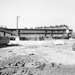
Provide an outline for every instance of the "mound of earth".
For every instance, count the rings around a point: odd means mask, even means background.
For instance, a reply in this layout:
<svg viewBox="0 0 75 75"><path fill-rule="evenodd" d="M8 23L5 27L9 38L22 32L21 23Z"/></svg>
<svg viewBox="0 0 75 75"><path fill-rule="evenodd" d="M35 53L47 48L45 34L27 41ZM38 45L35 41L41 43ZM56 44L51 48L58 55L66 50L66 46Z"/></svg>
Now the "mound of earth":
<svg viewBox="0 0 75 75"><path fill-rule="evenodd" d="M0 75L75 75L75 66L74 65L72 66L66 65L66 66L60 63L61 64L52 63L54 62L49 63L45 60L42 58L37 58L40 56L37 57L36 55L32 54L31 55L27 55L21 56L20 55L10 59L6 60L0 61Z"/></svg>

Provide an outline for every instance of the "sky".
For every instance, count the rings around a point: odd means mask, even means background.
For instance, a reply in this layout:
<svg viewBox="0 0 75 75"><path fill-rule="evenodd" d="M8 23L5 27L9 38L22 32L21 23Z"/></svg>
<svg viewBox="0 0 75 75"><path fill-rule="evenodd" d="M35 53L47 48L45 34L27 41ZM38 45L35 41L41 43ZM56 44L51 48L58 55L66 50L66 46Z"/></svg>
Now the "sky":
<svg viewBox="0 0 75 75"><path fill-rule="evenodd" d="M6 26L8 28L16 28L16 26L17 22L16 24L17 18L15 17L20 16L18 19L18 26L19 28L23 28L27 27L28 28L33 27L33 28L41 26L50 26L61 25L65 24L69 26L69 28L74 30L75 32L75 0L0 0L0 26L4 26L4 27Z"/></svg>

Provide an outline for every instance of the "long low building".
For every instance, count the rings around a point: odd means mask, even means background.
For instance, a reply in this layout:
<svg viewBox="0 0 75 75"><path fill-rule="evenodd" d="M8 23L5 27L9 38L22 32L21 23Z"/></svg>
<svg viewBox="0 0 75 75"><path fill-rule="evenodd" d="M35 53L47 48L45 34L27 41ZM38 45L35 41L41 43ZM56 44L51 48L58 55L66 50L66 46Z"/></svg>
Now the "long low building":
<svg viewBox="0 0 75 75"><path fill-rule="evenodd" d="M17 35L20 37L50 37L54 38L59 36L60 38L60 36L63 37L61 36L66 34L67 26L59 27L61 26L55 27L57 26L53 27L48 28L50 27L48 27L36 29L18 29L18 30L14 28L15 29L9 28L0 28L0 34L4 36L14 37L12 36ZM73 30L68 28L69 32L69 37L71 37Z"/></svg>

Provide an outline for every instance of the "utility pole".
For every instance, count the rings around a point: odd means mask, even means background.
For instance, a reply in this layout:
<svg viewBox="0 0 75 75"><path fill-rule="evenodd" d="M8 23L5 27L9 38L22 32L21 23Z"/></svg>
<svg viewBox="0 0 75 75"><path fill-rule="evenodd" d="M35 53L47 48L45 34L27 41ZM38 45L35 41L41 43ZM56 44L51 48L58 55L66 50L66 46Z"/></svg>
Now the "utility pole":
<svg viewBox="0 0 75 75"><path fill-rule="evenodd" d="M17 36L19 36L18 33L19 33L18 30L18 20L20 16L18 16L16 17L17 21L16 24L17 22Z"/></svg>

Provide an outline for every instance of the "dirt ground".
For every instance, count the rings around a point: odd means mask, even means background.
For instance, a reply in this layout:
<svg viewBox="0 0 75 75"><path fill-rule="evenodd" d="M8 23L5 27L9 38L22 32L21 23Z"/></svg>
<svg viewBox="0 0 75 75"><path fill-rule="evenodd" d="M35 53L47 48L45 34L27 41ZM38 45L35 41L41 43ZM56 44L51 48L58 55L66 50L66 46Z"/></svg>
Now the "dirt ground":
<svg viewBox="0 0 75 75"><path fill-rule="evenodd" d="M47 40L45 41L18 41L14 42L16 41L11 41L11 44L20 44L18 45L10 46L2 48L0 48L0 75L75 75L75 40L63 40L65 44L64 45L60 44L55 45L55 44L52 43L56 40Z"/></svg>

